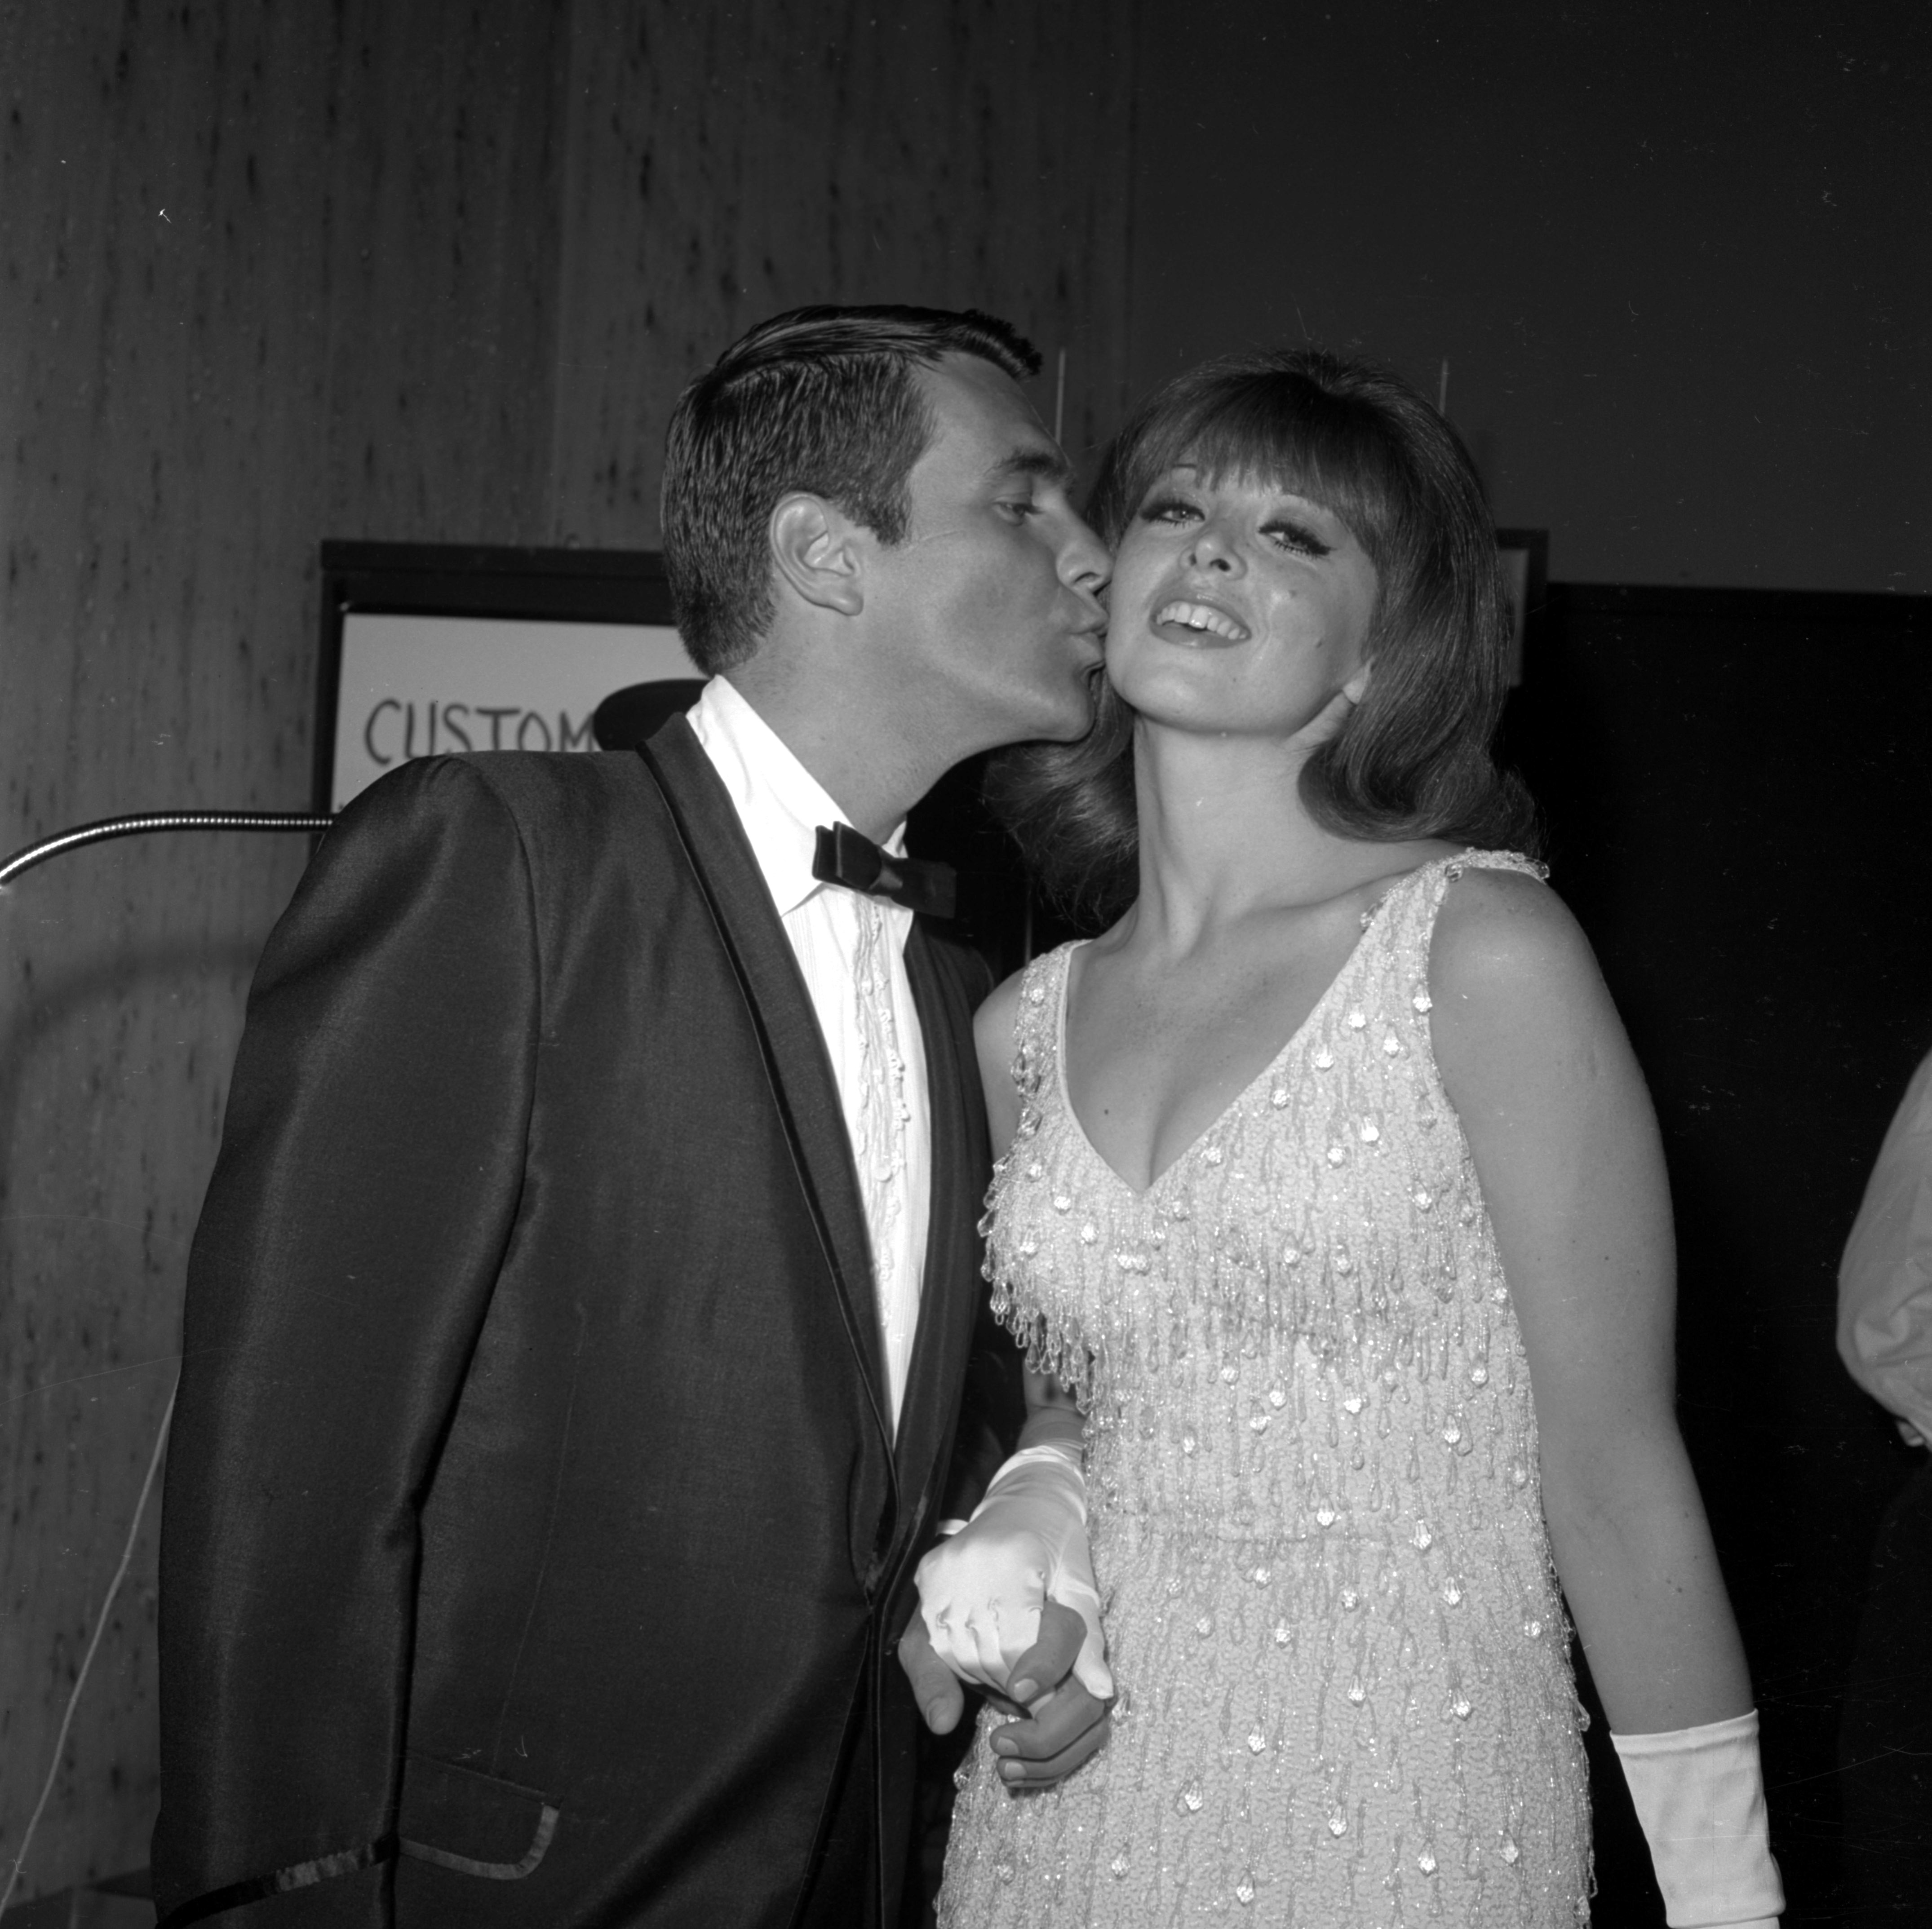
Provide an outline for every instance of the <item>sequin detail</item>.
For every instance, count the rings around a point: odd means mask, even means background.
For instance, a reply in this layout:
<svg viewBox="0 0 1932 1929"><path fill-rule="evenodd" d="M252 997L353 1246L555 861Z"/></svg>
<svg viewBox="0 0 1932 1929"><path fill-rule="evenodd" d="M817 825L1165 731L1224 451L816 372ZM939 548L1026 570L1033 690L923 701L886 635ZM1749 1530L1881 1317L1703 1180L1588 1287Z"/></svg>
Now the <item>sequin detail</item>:
<svg viewBox="0 0 1932 1929"><path fill-rule="evenodd" d="M1466 1139L1436 1072L1427 1018L1429 938L1451 867L1434 864L1391 885L1349 962L1296 1035L1178 1162L1137 1191L1106 1168L1066 1108L1059 1062L1067 950L1030 966L1015 1029L1015 1082L1032 1132L996 1168L987 1246L994 1309L1037 1366L1070 1384L1087 1418L1089 1528L1119 1696L1106 1752L1052 1794L1012 1800L981 1738L958 1800L940 1910L946 1929L1160 1929L1200 1919L1539 1929L1574 1920L1588 1886L1588 1811L1565 1628L1543 1530L1528 1368ZM1522 869L1519 860L1471 855L1466 866Z"/></svg>

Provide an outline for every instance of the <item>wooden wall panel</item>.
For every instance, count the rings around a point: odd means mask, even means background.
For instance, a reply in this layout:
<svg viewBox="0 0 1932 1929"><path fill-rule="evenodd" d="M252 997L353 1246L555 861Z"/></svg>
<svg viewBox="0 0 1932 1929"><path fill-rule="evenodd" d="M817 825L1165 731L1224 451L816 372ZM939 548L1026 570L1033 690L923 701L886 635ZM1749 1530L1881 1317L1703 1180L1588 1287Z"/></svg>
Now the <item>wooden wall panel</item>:
<svg viewBox="0 0 1932 1929"><path fill-rule="evenodd" d="M8 556L0 590L0 851L70 822L145 805L212 803L301 808L308 800L316 629L314 547L324 536L538 541L547 518L562 10L503 0L455 7L279 7L232 4L8 8L2 16L0 512ZM114 1566L173 1371L185 1249L212 1156L247 974L304 860L293 840L152 839L75 855L21 880L0 902L0 1459L6 1527L0 1570L0 1870L12 1861L96 1607ZM21 1893L143 1863L154 1798L153 1535L148 1532L89 1684Z"/></svg>
<svg viewBox="0 0 1932 1929"><path fill-rule="evenodd" d="M1050 425L1055 352L1068 351L1066 439L1084 449L1118 422L1126 376L1132 7L1118 0L912 0L888 8L852 0L762 0L698 7L579 0L575 14L555 452L556 540L655 547L663 430L679 389L746 328L767 314L807 302L889 300L986 308L1016 323L1048 356L1039 398Z"/></svg>
<svg viewBox="0 0 1932 1929"><path fill-rule="evenodd" d="M803 300L895 298L992 308L1069 358L1069 442L1089 441L1118 409L1125 357L1128 8L1097 1L926 0L874 12L837 0L700 7L644 0L340 0L328 8L248 0L78 0L0 10L0 854L68 823L146 805L304 805L314 722L316 544L323 538L650 544L664 418L681 384L760 315ZM184 1253L214 1150L248 974L304 862L296 841L176 837L104 847L31 874L0 900L0 1881L14 1855L94 1612L118 1554L175 1366ZM89 1684L20 1894L142 1864L154 1803L154 1538L151 1521Z"/></svg>

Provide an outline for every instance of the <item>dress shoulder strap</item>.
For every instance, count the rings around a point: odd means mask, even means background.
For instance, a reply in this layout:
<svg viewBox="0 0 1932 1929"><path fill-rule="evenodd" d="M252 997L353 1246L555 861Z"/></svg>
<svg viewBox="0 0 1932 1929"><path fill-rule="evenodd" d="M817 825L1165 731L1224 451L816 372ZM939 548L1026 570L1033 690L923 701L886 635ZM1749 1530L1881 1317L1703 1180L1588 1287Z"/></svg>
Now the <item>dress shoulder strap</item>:
<svg viewBox="0 0 1932 1929"><path fill-rule="evenodd" d="M1425 872L1440 869L1440 878L1435 892L1438 902L1448 887L1467 870L1473 868L1514 872L1532 876L1540 882L1548 882L1549 866L1514 850L1470 848L1454 856L1437 861L1435 865L1424 867Z"/></svg>
<svg viewBox="0 0 1932 1929"><path fill-rule="evenodd" d="M1037 1109L1039 1091L1051 1079L1056 1064L1069 964L1076 944L1070 942L1033 958L1022 974L1013 1028L1014 1055L1010 1068L1024 1112Z"/></svg>
<svg viewBox="0 0 1932 1929"><path fill-rule="evenodd" d="M1067 1304L1051 1252L1042 1252L1036 1228L1030 1229L1023 1214L1016 1224L1010 1217L1012 1168L1018 1163L1031 1179L1041 1176L1040 1134L1060 1108L1058 1066L1070 960L1078 944L1072 942L1034 959L1022 974L1014 1022L1011 1072L1020 1104L1014 1142L995 1159L987 1211L978 1228L986 1243L982 1274L991 1287L991 1311L1023 1348L1029 1367L1058 1378L1072 1390L1083 1413L1090 1406L1096 1368L1080 1315Z"/></svg>

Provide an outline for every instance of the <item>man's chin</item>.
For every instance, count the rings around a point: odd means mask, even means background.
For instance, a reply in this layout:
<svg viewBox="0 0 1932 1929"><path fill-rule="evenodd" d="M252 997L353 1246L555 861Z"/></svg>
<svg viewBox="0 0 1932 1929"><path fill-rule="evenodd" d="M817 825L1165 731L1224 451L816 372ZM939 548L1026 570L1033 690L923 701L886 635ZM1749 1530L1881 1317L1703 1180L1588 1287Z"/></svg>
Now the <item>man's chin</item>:
<svg viewBox="0 0 1932 1929"><path fill-rule="evenodd" d="M1080 672L1077 681L1059 692L1049 724L1039 731L1036 740L1058 742L1073 742L1088 735L1095 724L1104 674L1104 666L1098 662Z"/></svg>

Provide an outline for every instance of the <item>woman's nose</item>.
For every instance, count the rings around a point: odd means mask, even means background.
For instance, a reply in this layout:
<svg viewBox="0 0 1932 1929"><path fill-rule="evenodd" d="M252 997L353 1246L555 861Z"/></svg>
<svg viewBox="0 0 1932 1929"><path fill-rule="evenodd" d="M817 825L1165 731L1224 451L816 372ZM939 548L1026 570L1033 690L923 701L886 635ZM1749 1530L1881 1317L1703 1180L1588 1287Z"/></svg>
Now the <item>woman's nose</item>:
<svg viewBox="0 0 1932 1929"><path fill-rule="evenodd" d="M1216 521L1204 521L1196 529L1190 549L1190 560L1196 566L1229 574L1236 571L1239 566L1239 550Z"/></svg>

